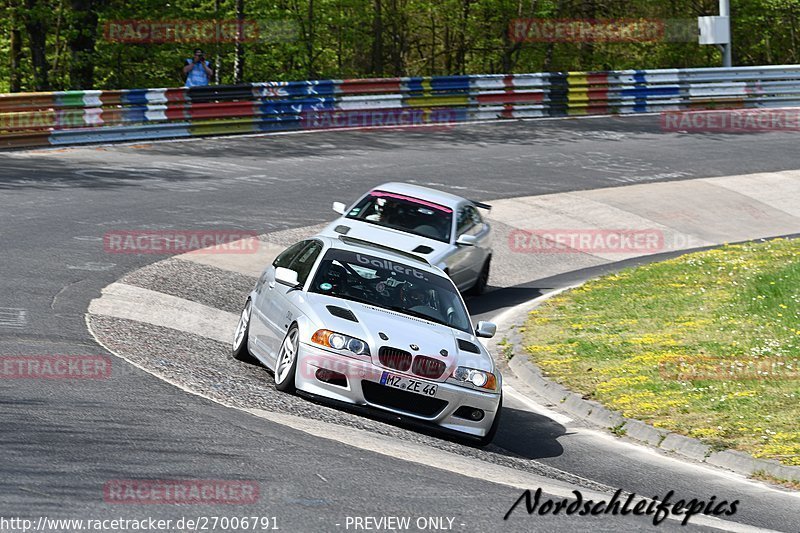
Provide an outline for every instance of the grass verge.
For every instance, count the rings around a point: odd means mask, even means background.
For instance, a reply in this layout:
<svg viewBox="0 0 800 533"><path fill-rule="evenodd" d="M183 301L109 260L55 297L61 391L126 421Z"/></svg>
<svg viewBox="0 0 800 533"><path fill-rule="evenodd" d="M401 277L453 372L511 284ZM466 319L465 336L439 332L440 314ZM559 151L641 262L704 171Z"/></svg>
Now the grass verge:
<svg viewBox="0 0 800 533"><path fill-rule="evenodd" d="M726 246L628 270L595 280L548 300L530 314L524 330L524 345L532 360L552 379L630 417L698 439L717 449L739 449L758 457L775 459L787 465L800 465L800 240L778 240Z"/></svg>

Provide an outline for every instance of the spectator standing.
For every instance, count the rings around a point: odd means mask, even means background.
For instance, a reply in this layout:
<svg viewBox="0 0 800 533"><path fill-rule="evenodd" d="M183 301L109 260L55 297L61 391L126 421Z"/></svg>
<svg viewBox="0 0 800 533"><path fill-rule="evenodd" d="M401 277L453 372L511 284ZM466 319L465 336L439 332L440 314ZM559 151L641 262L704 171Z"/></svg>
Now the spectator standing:
<svg viewBox="0 0 800 533"><path fill-rule="evenodd" d="M210 63L205 60L203 50L198 48L194 50L194 54L193 58L187 58L185 66L183 68L183 72L186 77L185 87L204 86L209 85L210 80L213 76L214 72L210 67Z"/></svg>

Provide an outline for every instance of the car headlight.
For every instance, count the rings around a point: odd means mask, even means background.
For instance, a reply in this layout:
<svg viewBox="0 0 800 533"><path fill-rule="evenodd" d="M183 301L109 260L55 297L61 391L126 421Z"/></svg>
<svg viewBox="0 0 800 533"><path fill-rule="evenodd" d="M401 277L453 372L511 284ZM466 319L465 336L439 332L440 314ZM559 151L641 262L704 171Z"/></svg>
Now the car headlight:
<svg viewBox="0 0 800 533"><path fill-rule="evenodd" d="M496 390L497 386L497 378L493 373L465 367L457 367L452 373L451 378L460 384L488 390Z"/></svg>
<svg viewBox="0 0 800 533"><path fill-rule="evenodd" d="M311 341L317 344L342 351L346 350L358 355L370 356L370 351L367 343L359 339L325 329L322 329L315 332L312 336Z"/></svg>

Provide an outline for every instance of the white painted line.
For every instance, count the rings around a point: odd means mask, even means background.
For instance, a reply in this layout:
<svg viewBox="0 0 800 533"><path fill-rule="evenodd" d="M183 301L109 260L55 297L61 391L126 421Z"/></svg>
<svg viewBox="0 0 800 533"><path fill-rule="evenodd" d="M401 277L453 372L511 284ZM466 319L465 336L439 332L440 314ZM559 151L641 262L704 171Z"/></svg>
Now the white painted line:
<svg viewBox="0 0 800 533"><path fill-rule="evenodd" d="M12 328L16 329L25 327L28 322L28 313L26 309L22 308L8 308L2 307L0 310L0 327L5 328Z"/></svg>
<svg viewBox="0 0 800 533"><path fill-rule="evenodd" d="M215 252L213 250L205 249L182 254L174 257L178 260L201 264L253 277L259 277L262 272L286 247L267 242L263 239L254 237L245 239L224 245L230 249L239 250L253 250L253 253L231 253L224 250Z"/></svg>
<svg viewBox="0 0 800 533"><path fill-rule="evenodd" d="M102 290L102 297L90 301L88 313L136 321L189 333L225 343L231 342L238 319L238 315L217 309L184 299L151 290L120 283L113 283Z"/></svg>
<svg viewBox="0 0 800 533"><path fill-rule="evenodd" d="M422 444L398 440L364 430L296 416L256 409L244 409L230 405L188 388L177 382L155 373L144 367L120 356L106 346L95 336L87 313L85 317L87 328L96 341L108 351L144 371L188 393L207 399L224 406L237 409L269 421L315 436L392 458L423 465L471 478L524 490L540 487L544 493L561 498L574 499L573 490L580 490L584 497L607 501L612 495L577 487L539 475L429 447ZM701 515L692 517L691 524L737 533L771 533L775 531ZM670 514L667 518L679 523L684 517ZM518 509L523 514L525 509ZM650 502L647 498L639 498Z"/></svg>
<svg viewBox="0 0 800 533"><path fill-rule="evenodd" d="M504 393L509 395L519 402L525 405L530 411L548 418L562 425L566 424L572 421L573 419L565 415L549 409L535 402L526 396L517 391L511 386L504 383L503 388Z"/></svg>
<svg viewBox="0 0 800 533"><path fill-rule="evenodd" d="M366 431L286 414L254 409L243 409L251 414L314 436L331 440L390 457L427 466L476 479L488 481L524 490L541 487L543 492L560 498L574 499L573 490L579 490L585 497L608 501L611 495L569 485L530 473L433 448L420 444L401 441ZM736 533L757 533L775 531L703 515L694 515L688 523ZM683 516L670 514L668 518L677 522L683 521ZM660 502L646 497L637 497L636 501L643 500ZM524 505L515 512L525 513Z"/></svg>
<svg viewBox="0 0 800 533"><path fill-rule="evenodd" d="M177 255L174 259L201 264L258 278L265 268L283 251L291 244L297 241L311 237L325 227L328 223L325 223L274 232L244 239L215 248L211 247ZM252 250L252 253L229 253L228 249L241 250Z"/></svg>

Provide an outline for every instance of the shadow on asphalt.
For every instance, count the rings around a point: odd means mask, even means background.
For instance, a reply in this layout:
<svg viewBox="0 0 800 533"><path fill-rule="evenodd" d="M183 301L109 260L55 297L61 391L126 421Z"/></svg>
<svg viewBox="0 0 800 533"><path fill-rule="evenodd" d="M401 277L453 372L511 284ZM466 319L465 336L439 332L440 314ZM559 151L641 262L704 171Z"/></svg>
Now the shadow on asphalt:
<svg viewBox="0 0 800 533"><path fill-rule="evenodd" d="M502 448L502 454L522 457L528 459L539 459L562 456L564 450L558 439L568 434L567 429L562 425L545 416L528 411L504 407L501 422L493 443L495 447Z"/></svg>
<svg viewBox="0 0 800 533"><path fill-rule="evenodd" d="M677 134L662 131L657 116L626 116L579 120L574 119L495 122L476 124L459 124L452 127L339 131L321 131L291 135L271 135L255 137L232 136L210 139L196 138L188 142L142 142L137 144L64 147L55 150L29 151L22 158L0 152L0 189L33 188L50 189L70 187L112 189L134 187L156 180L177 184L205 179L212 183L220 177L214 172L193 172L186 168L162 167L161 162L172 163L175 156L192 160L291 161L300 158L346 158L351 155L409 150L411 158L416 150L428 152L443 148L482 149L491 145L545 147L600 142L617 147L623 137L647 134L656 137ZM119 155L136 156L137 164L116 164ZM603 181L604 186L621 185L613 182ZM706 134L716 138L722 134Z"/></svg>
<svg viewBox="0 0 800 533"><path fill-rule="evenodd" d="M566 427L542 415L503 406L500 424L493 443L482 449L501 455L529 459L536 459L560 456L564 451L557 439L567 433ZM300 396L321 405L334 408L397 427L445 441L472 447L479 448L475 442L466 439L453 432L447 432L435 426L364 406L358 406L324 398L303 392L298 392Z"/></svg>
<svg viewBox="0 0 800 533"><path fill-rule="evenodd" d="M540 286L541 284L537 282L536 287L524 285L498 289L487 293L479 297L472 297L465 300L469 313L473 318L484 315L491 314L496 311L501 309L518 305L538 297L548 290L548 286Z"/></svg>

